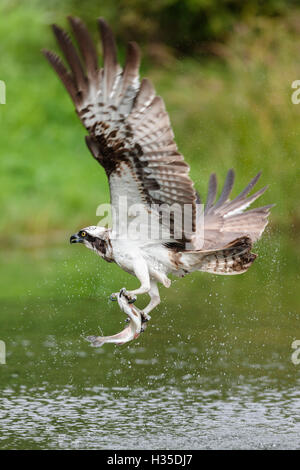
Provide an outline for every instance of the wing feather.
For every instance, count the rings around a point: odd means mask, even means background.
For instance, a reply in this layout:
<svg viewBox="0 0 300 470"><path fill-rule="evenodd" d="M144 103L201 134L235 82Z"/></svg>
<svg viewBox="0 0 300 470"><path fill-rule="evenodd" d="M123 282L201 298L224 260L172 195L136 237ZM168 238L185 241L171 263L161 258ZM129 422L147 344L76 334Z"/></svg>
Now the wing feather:
<svg viewBox="0 0 300 470"><path fill-rule="evenodd" d="M70 70L70 73L57 56L50 52L43 52L69 92L81 120L90 134L86 138L87 146L96 160L103 166L109 179L112 204L116 205L118 196L126 195L128 199L128 206L139 202L148 206L152 204L179 204L181 208L185 204L192 204L192 229L186 233L182 233L182 239L189 240L195 227L196 192L188 175L189 167L185 162L174 141L174 136L163 99L156 94L151 82L147 79L139 80L140 51L135 43L128 44L124 70L120 67L117 58L117 51L113 33L102 17L98 21L102 41L103 59L103 68L99 70L96 50L92 40L83 22L78 18L68 17L80 54L80 58L68 34L58 26L53 25L53 30Z"/></svg>
<svg viewBox="0 0 300 470"><path fill-rule="evenodd" d="M103 58L103 64L104 66L103 71L102 88L103 98L104 102L111 100L116 92L116 88L114 88L117 79L121 72L121 68L118 63L117 56L117 51L114 36L111 30L103 18L99 18L98 21L101 37L102 42Z"/></svg>
<svg viewBox="0 0 300 470"><path fill-rule="evenodd" d="M98 59L97 52L92 39L87 29L84 24L79 18L70 16L69 15L68 19L80 50L81 54L86 65L86 69L88 76L91 81L96 80L98 75Z"/></svg>
<svg viewBox="0 0 300 470"><path fill-rule="evenodd" d="M258 241L268 222L268 217L273 204L244 211L267 190L267 185L248 197L248 195L255 185L260 177L261 173L257 174L240 194L232 200L229 199L234 179L234 175L232 169L228 173L220 198L214 205L217 189L217 184L215 175L211 175L208 192L206 207L204 213L204 234L202 231L202 238L193 242L198 247L200 242L203 250L212 249L221 249L233 240L245 236L249 236L253 242Z"/></svg>
<svg viewBox="0 0 300 470"><path fill-rule="evenodd" d="M63 30L53 23L52 27L58 43L63 53L65 58L71 69L77 89L78 96L87 89L87 82L80 59L74 46L68 34Z"/></svg>
<svg viewBox="0 0 300 470"><path fill-rule="evenodd" d="M233 169L230 169L227 174L226 178L221 195L214 207L214 209L216 209L223 205L225 203L226 203L229 196L231 192L234 182L235 175Z"/></svg>
<svg viewBox="0 0 300 470"><path fill-rule="evenodd" d="M58 55L51 51L44 49L42 51L45 56L54 69L64 85L70 96L73 101L75 101L77 94L77 89L73 77L70 73L66 68L61 60Z"/></svg>
<svg viewBox="0 0 300 470"><path fill-rule="evenodd" d="M168 115L163 99L157 95L150 81L145 78L139 79L140 52L136 43L129 42L123 71L117 60L117 50L113 33L102 17L98 21L102 41L103 59L103 68L99 68L97 51L86 27L79 18L69 17L69 21L79 49L78 53L68 34L58 26L53 25L53 30L68 66L69 71L59 57L51 51L43 50L44 54L58 75L73 100L79 117L90 134L86 137L87 146L94 157L105 169L109 181L112 206L116 209L121 196L127 197L128 206L138 203L142 204L146 213L150 211L153 204L166 205L162 211L166 214L168 206L174 205L174 214L178 214L185 204L189 204L193 211L183 216L190 222L189 230L182 230L180 241L190 241L197 251L200 244L202 250L221 249L240 237L249 236L253 242L259 238L266 225L271 205L244 211L267 190L266 186L252 195L248 196L260 177L261 172L255 176L241 193L232 200L229 199L234 183L234 170L229 170L220 196L216 203L217 187L217 179L214 172L210 177L206 204L204 214L204 235L200 235L200 227L201 214L197 205L200 201L189 175L189 167L177 147ZM174 239L174 233L179 233L174 216L171 225L170 240Z"/></svg>
<svg viewBox="0 0 300 470"><path fill-rule="evenodd" d="M214 203L216 198L217 190L217 178L215 173L212 173L210 177L209 182L207 200L205 210L205 214L207 214Z"/></svg>

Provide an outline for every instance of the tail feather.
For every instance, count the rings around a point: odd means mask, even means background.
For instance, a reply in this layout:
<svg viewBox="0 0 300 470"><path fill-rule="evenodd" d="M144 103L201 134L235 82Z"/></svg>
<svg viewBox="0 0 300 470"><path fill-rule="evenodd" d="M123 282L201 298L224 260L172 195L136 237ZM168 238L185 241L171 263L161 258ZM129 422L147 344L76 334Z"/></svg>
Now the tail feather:
<svg viewBox="0 0 300 470"><path fill-rule="evenodd" d="M201 266L199 269L201 271L224 275L240 274L247 271L257 257L257 254L251 253L252 243L250 237L242 237L235 240L222 250L213 251L205 255L202 261Z"/></svg>

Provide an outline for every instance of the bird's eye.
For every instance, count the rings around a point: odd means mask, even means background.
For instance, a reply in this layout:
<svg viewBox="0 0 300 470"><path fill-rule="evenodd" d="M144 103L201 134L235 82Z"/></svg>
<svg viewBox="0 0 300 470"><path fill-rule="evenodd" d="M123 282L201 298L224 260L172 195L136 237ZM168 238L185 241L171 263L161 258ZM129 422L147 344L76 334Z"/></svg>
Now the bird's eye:
<svg viewBox="0 0 300 470"><path fill-rule="evenodd" d="M84 231L82 231L81 234L82 237L85 237L86 236L86 232Z"/></svg>

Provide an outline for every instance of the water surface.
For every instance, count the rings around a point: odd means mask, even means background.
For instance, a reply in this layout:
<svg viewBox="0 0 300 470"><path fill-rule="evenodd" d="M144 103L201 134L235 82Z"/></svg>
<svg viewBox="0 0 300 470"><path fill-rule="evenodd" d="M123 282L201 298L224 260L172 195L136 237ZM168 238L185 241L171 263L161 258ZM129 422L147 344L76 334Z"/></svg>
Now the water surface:
<svg viewBox="0 0 300 470"><path fill-rule="evenodd" d="M99 349L92 349L84 339L86 335L99 333L112 334L123 328L124 316L108 298L109 294L124 285L131 289L137 282L114 266L106 264L86 250L71 250L62 244L47 249L8 251L2 256L0 339L5 341L7 350L6 365L0 365L0 449L271 449L300 448L300 367L291 362L292 342L300 338L298 300L298 274L282 263L280 257L268 255L269 246L267 241L260 248L261 257L246 275L233 277L215 277L199 273L175 282L170 290L161 287L162 305L154 311L147 331L136 341L120 347L106 345Z"/></svg>

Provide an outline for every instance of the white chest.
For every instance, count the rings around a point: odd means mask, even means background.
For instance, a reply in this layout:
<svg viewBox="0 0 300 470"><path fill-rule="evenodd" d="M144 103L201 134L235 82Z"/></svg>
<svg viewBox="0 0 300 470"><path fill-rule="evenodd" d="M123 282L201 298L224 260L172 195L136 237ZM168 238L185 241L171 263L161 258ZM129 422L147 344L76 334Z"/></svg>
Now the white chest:
<svg viewBox="0 0 300 470"><path fill-rule="evenodd" d="M113 252L113 256L116 263L124 270L130 273L133 273L133 267L134 261L136 257L141 256L139 248L135 246L132 242L128 240L117 239L115 240L111 240L111 243Z"/></svg>
<svg viewBox="0 0 300 470"><path fill-rule="evenodd" d="M113 250L114 261L124 270L130 273L134 272L133 266L140 257L147 263L148 269L150 274L157 272L165 274L172 271L173 267L170 263L168 252L166 248L160 245L149 245L141 247L136 241L117 239L111 241Z"/></svg>

